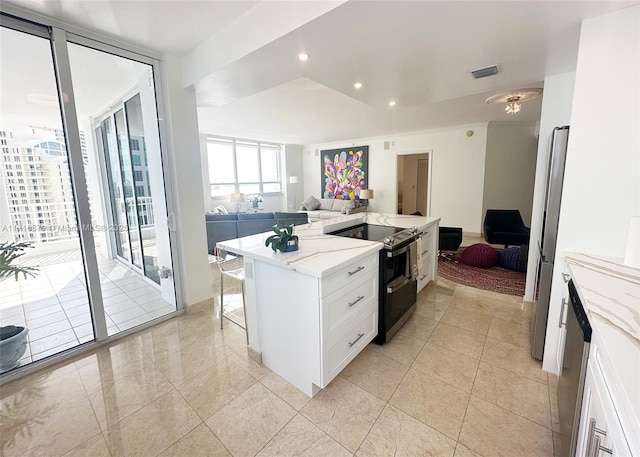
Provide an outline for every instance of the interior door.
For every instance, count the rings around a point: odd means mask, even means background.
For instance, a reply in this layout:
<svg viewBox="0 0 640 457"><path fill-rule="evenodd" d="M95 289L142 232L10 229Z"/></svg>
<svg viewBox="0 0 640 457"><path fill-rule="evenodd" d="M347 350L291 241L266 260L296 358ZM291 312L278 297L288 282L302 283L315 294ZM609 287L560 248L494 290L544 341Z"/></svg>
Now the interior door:
<svg viewBox="0 0 640 457"><path fill-rule="evenodd" d="M428 216L427 209L428 178L428 159L419 159L418 162L417 181L416 190L416 206L417 210L424 216Z"/></svg>

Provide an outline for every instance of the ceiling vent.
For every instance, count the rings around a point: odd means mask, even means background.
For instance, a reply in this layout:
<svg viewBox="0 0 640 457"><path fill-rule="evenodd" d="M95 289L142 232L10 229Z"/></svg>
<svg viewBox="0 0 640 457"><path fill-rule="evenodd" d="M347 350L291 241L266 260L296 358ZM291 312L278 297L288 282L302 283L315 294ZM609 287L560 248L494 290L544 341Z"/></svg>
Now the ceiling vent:
<svg viewBox="0 0 640 457"><path fill-rule="evenodd" d="M499 69L498 65L494 65L492 66L491 66L476 70L470 72L470 76L471 75L473 79L478 79L487 77L495 75L499 73Z"/></svg>

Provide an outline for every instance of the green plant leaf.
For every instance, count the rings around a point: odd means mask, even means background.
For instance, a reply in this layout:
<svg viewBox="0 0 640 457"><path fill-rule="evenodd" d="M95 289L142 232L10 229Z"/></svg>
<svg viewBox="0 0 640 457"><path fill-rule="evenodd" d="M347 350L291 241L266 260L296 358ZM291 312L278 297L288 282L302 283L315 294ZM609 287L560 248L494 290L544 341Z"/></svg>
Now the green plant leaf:
<svg viewBox="0 0 640 457"><path fill-rule="evenodd" d="M26 248L33 247L31 243L25 242L16 243L14 242L4 242L0 244L0 278L8 277L14 275L17 281L19 277L19 274L23 274L25 279L29 276L35 277L35 274L38 270L38 268L21 265L12 265L13 261L26 253L23 252Z"/></svg>

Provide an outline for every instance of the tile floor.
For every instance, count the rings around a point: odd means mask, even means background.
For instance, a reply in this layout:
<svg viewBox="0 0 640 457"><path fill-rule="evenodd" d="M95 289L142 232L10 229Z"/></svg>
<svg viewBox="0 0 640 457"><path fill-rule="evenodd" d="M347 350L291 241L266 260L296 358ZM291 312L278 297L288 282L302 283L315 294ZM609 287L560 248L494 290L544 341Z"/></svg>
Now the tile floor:
<svg viewBox="0 0 640 457"><path fill-rule="evenodd" d="M3 456L257 456L486 456L554 456L553 436L557 429L557 413L553 406L557 385L527 353L529 310L517 297L495 294L441 280L421 291L416 313L389 344L382 346L370 345L325 389L311 400L270 370L247 359L243 330L229 323L222 332L213 309L187 314L142 331L91 353L2 386L0 445Z"/></svg>
<svg viewBox="0 0 640 457"><path fill-rule="evenodd" d="M0 284L0 325L26 326L29 330L27 351L20 362L25 365L94 339L83 265L78 255L71 251L69 256L46 256L30 258L30 264L40 266L36 277L20 278L17 282L10 277ZM175 311L175 306L162 299L158 290L118 262L99 256L99 268L108 334L112 335Z"/></svg>

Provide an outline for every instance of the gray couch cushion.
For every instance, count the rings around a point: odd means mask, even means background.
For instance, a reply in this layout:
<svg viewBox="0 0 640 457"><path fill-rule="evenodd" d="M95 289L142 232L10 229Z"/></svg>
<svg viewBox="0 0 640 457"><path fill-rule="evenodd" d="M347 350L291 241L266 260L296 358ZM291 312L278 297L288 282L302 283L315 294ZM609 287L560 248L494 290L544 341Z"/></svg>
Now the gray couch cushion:
<svg viewBox="0 0 640 457"><path fill-rule="evenodd" d="M208 252L212 254L218 242L238 238L237 228L238 220L219 220L217 221L210 221L206 222L206 227Z"/></svg>
<svg viewBox="0 0 640 457"><path fill-rule="evenodd" d="M276 222L273 217L271 212L271 219L252 219L238 220L237 227L238 237L242 237L271 231Z"/></svg>
<svg viewBox="0 0 640 457"><path fill-rule="evenodd" d="M308 215L305 213L296 213L278 212L274 212L274 216L276 223L281 220L283 220L285 225L289 225L291 224L298 225L302 225L308 223Z"/></svg>
<svg viewBox="0 0 640 457"><path fill-rule="evenodd" d="M305 200L302 204L302 208L303 207L307 210L313 211L314 210L318 209L320 206L320 201L319 201L313 196L311 196Z"/></svg>
<svg viewBox="0 0 640 457"><path fill-rule="evenodd" d="M318 209L321 210L328 211L332 211L333 209L334 199L326 199L322 198L324 199L320 199L320 205Z"/></svg>
<svg viewBox="0 0 640 457"><path fill-rule="evenodd" d="M341 212L345 201L341 199L334 199L332 203L332 206L331 210L337 212Z"/></svg>
<svg viewBox="0 0 640 457"><path fill-rule="evenodd" d="M238 220L238 215L236 214L213 214L207 213L205 216L205 220L208 221L234 221Z"/></svg>
<svg viewBox="0 0 640 457"><path fill-rule="evenodd" d="M240 221L247 220L256 220L269 219L273 219L274 217L273 213L269 212L267 213L248 213L244 214L244 213L238 215L237 219Z"/></svg>

